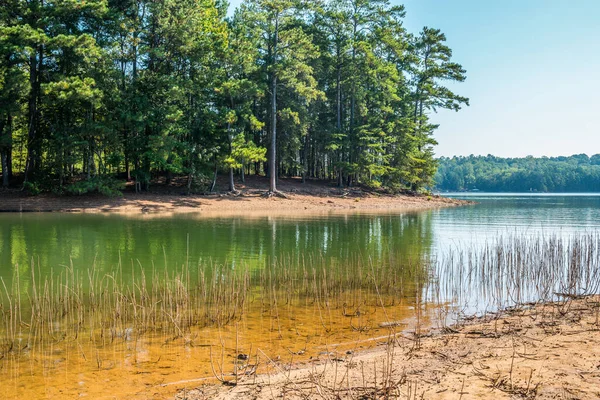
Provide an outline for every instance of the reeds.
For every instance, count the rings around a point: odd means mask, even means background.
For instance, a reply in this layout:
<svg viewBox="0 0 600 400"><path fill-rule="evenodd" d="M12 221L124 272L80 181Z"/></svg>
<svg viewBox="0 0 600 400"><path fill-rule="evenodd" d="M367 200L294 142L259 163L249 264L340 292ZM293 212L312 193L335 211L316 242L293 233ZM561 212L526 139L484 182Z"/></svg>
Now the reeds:
<svg viewBox="0 0 600 400"><path fill-rule="evenodd" d="M76 338L86 334L91 340L106 342L157 332L175 338L184 337L192 327L223 326L239 320L248 312L249 304L259 303L273 318L276 330L281 328L278 316L283 307L289 312L299 305L314 305L324 328L335 324L341 314L348 317L361 315L369 308L387 308L405 300L417 304L415 316L420 320L422 308L451 306L456 310L481 311L527 302L552 299L558 295L573 296L597 293L600 287L600 234L590 233L571 237L510 235L501 237L480 247L450 249L435 260L391 256L384 262L375 263L358 255L349 261L339 264L318 254L269 260L262 268L252 269L243 263L217 265L207 262L191 267L186 264L175 270L149 270L134 262L126 268L121 262L110 272L99 271L94 265L83 271L70 263L43 276L40 266L32 261L26 280L16 267L12 282L0 281L0 321L3 328L3 350L13 350L25 340L32 344L42 335Z"/></svg>
<svg viewBox="0 0 600 400"><path fill-rule="evenodd" d="M569 309L568 303L550 301L583 297L598 293L600 289L600 233L586 233L568 237L515 235L501 236L479 247L454 247L445 253L437 255L436 261L429 264L430 279L414 281L417 285L425 281L425 286L414 291L414 315L416 325L407 339L408 345L401 344L391 326L385 354L374 361L371 369L357 368L356 362L345 360L341 373L337 364L324 366L318 373L312 373L308 384L299 389L287 384L281 392L287 394L292 393L302 398L372 399L410 399L425 398L425 391L419 388L420 381L408 379L403 365L395 361L396 355L403 355L404 360L411 359L414 351L419 349L421 333L423 312L428 306L436 309L437 321L443 324L447 332L458 332L444 325L449 315L459 319L459 314L489 311L499 311L508 307L518 314L524 311L519 307L536 302L564 305L565 310ZM515 336L512 336L512 355L505 381L496 377L490 387L512 395L527 398L534 398L540 383L534 381L534 369L529 370L529 375L519 386L514 379L516 349ZM458 395L462 398L468 377L464 376ZM344 379L349 383L351 373L354 385L344 384ZM598 315L598 305L594 311L587 311ZM579 326L575 332L581 333ZM481 373L474 367L476 374Z"/></svg>
<svg viewBox="0 0 600 400"><path fill-rule="evenodd" d="M550 301L560 297L575 297L599 293L600 287L600 235L597 231L569 236L545 235L531 236L518 234L501 236L478 247L454 247L439 255L432 271L434 278L428 288L428 300L440 304L452 304L454 309L469 313L497 310L530 302Z"/></svg>
<svg viewBox="0 0 600 400"><path fill-rule="evenodd" d="M253 270L243 263L215 265L211 263L198 263L193 271L187 264L174 271L152 269L151 272L133 261L128 268L119 263L113 271L102 272L93 265L87 270L79 270L71 263L42 277L39 265L31 263L29 280L23 281L20 273L15 273L11 283L2 282L0 320L3 328L1 353L11 352L24 347L32 348L44 338L88 339L99 346L119 340L130 341L148 334L159 334L172 340L186 337L192 327L225 326L239 320L246 315L251 305L261 304L263 311L272 317L273 330L282 330L279 313L285 308L288 315L299 306L311 305L316 309L323 326L327 329L333 326L340 317L340 310L350 316L358 316L369 307L379 307L382 298L387 306L391 306L406 296L415 285L409 282L425 277L426 272L422 263L407 263L401 266L392 258L387 263L369 267L362 264L359 257L342 265L329 264L325 258L318 255L309 255L295 263L291 257L271 260L262 268Z"/></svg>
<svg viewBox="0 0 600 400"><path fill-rule="evenodd" d="M270 259L263 265L251 267L243 262L215 264L209 262L187 263L175 269L119 263L113 270L103 271L94 265L82 270L70 263L43 275L39 263L32 262L28 269L16 268L11 282L0 281L0 359L25 353L43 353L60 341L76 342L83 358L92 360L95 351L98 370L105 367L97 349L112 344L135 342L146 337L161 337L164 342L178 341L187 347L202 330L235 326L235 344L231 371L242 371L235 361L240 351L260 348L238 338L238 330L243 331L246 318L265 318L270 326L268 331L280 339L293 330L305 349L290 351L292 356L306 352L309 333L298 334L298 321L309 310L323 337L341 327L364 339L382 334L371 334L371 328L387 331L392 352L397 332L403 331L402 319L407 318L406 309L412 307L413 348L418 348L422 329L436 320L444 325L450 315L479 312L535 301L597 293L600 289L600 234L590 233L568 237L511 235L500 237L479 247L455 247L434 257L407 257L390 251L387 259L376 262L359 254L340 263L318 254ZM392 353L376 381L367 385L378 393L391 393L406 382L392 379L392 372L396 367ZM223 340L215 335L212 345L219 346L219 377L226 371ZM380 392L382 385L395 390Z"/></svg>

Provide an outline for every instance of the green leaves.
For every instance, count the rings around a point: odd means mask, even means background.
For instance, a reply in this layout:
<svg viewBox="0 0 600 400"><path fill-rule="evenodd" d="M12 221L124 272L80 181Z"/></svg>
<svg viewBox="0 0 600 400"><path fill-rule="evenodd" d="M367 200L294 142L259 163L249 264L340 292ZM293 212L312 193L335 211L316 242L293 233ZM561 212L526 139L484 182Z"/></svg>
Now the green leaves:
<svg viewBox="0 0 600 400"><path fill-rule="evenodd" d="M231 153L224 159L224 163L231 168L240 168L243 166L242 162L253 162L266 161L266 148L256 146L252 141L247 141L243 133L239 133L232 138L231 147Z"/></svg>
<svg viewBox="0 0 600 400"><path fill-rule="evenodd" d="M96 107L99 107L102 96L102 91L96 88L94 79L87 77L82 79L78 77L68 77L60 81L51 82L42 85L42 94L51 98L55 101L65 102L67 106L74 106L81 102L85 102Z"/></svg>
<svg viewBox="0 0 600 400"><path fill-rule="evenodd" d="M452 53L451 49L445 45L446 37L440 30L425 27L418 37L414 38L411 44L411 50L414 55L411 70L414 75L415 96L420 108L424 107L435 111L438 107L459 111L463 105L469 105L469 99L455 94L447 88L441 85L441 81L456 81L461 82L466 79L466 72L461 65L451 61Z"/></svg>
<svg viewBox="0 0 600 400"><path fill-rule="evenodd" d="M440 166L435 178L436 186L442 190L460 191L477 189L482 191L497 192L597 192L600 188L600 155L596 154L592 157L583 154L567 157L547 157L503 158L490 155L447 158L443 156L440 160Z"/></svg>
<svg viewBox="0 0 600 400"><path fill-rule="evenodd" d="M42 179L50 183L36 187L72 187L72 193L100 190L98 182L117 174L138 179L145 186L161 175L168 182L176 174L188 174L188 191L199 176L214 175L214 167L245 170L252 166L256 174L286 175L338 180L338 184L363 184L418 190L430 183L436 167L433 155L435 128L430 116L439 108L460 110L469 100L453 92L447 82L462 82L466 72L453 58L444 33L427 27L414 37L404 29L405 9L386 0L246 0L229 20L222 0L55 0L35 1L4 0L0 13L0 153L30 179ZM264 165L268 146L270 166Z"/></svg>

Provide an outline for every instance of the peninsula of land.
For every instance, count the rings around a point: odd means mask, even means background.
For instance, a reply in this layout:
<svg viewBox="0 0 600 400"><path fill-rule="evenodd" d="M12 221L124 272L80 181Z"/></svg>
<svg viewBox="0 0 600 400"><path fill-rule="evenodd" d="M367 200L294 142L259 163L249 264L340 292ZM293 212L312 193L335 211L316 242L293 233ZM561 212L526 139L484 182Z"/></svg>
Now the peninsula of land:
<svg viewBox="0 0 600 400"><path fill-rule="evenodd" d="M243 184L237 184L238 191L234 193L224 191L200 195L196 194L187 195L184 187L171 185L155 185L152 190L138 193L132 188L126 188L122 196L111 197L95 194L88 194L80 196L61 196L50 194L30 196L21 191L15 190L0 191L0 212L74 212L101 213L105 212L131 214L140 213L170 213L233 214L301 214L343 212L366 212L407 211L464 205L470 202L431 195L413 193L393 194L384 191L372 190L361 187L341 188L319 181L309 181L302 183L300 179L280 179L279 186L284 196L265 197L269 184L266 178L251 177Z"/></svg>

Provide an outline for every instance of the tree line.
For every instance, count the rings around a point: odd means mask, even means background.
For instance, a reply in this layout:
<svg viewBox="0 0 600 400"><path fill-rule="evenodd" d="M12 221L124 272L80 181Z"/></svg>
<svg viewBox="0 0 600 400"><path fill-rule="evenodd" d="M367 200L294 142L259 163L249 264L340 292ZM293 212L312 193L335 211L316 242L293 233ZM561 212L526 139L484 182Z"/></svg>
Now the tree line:
<svg viewBox="0 0 600 400"><path fill-rule="evenodd" d="M134 180L141 191L160 178L169 183L182 176L189 191L212 186L217 172L229 172L231 190L235 190L234 174L263 174L270 177L270 193L277 193L277 177L286 176L335 180L339 186L360 184L417 190L431 183L436 170L433 134L437 126L430 121L430 114L438 109L460 110L469 100L452 92L445 83L465 80L465 69L454 61L442 31L426 27L419 33L410 33L404 28L405 9L386 0L247 0L228 18L228 4L222 0L3 0L0 9L0 146L2 186L20 185L32 192L50 190L61 193L114 192L124 180Z"/></svg>
<svg viewBox="0 0 600 400"><path fill-rule="evenodd" d="M443 157L439 160L439 169L435 178L436 188L440 190L452 191L479 190L489 192L524 192L528 191L545 192L600 192L600 153L590 157L585 154L580 154L567 157L547 157L535 158L530 156L525 158L502 158L493 156Z"/></svg>

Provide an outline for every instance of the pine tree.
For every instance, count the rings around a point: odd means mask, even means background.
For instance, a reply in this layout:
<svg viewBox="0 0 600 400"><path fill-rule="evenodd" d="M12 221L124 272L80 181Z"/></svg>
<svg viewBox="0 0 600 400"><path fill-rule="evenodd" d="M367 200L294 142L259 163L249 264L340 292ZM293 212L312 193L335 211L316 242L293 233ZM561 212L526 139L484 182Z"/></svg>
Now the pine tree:
<svg viewBox="0 0 600 400"><path fill-rule="evenodd" d="M268 83L268 125L270 133L269 154L269 195L277 193L277 179L278 173L277 130L278 120L283 116L278 113L278 90L284 87L306 102L310 102L318 97L320 93L316 87L316 81L313 75L313 71L308 62L318 56L317 48L312 42L311 38L302 28L300 21L302 9L300 3L289 0L249 0L242 4L241 12L243 20L250 26L254 26L253 41L259 50L260 58L259 62L263 67L262 79Z"/></svg>
<svg viewBox="0 0 600 400"><path fill-rule="evenodd" d="M96 191L115 194L122 181L135 179L137 189L148 189L151 181L164 180L169 185L175 176L186 176L188 193L198 184L213 191L218 172L229 172L229 189L235 192L234 173L239 169L243 181L245 171L269 175L269 195L277 194L278 175L337 180L338 186L364 184L373 187L419 190L431 184L436 169L433 113L440 108L458 110L469 101L444 86L444 82L463 82L466 71L454 62L444 34L428 27L414 37L404 29L404 9L385 0L335 0L311 2L299 0L246 0L229 21L226 17L227 5L223 0L27 0L4 0L0 13L0 162L3 186L22 181L32 194L41 190L77 193Z"/></svg>

